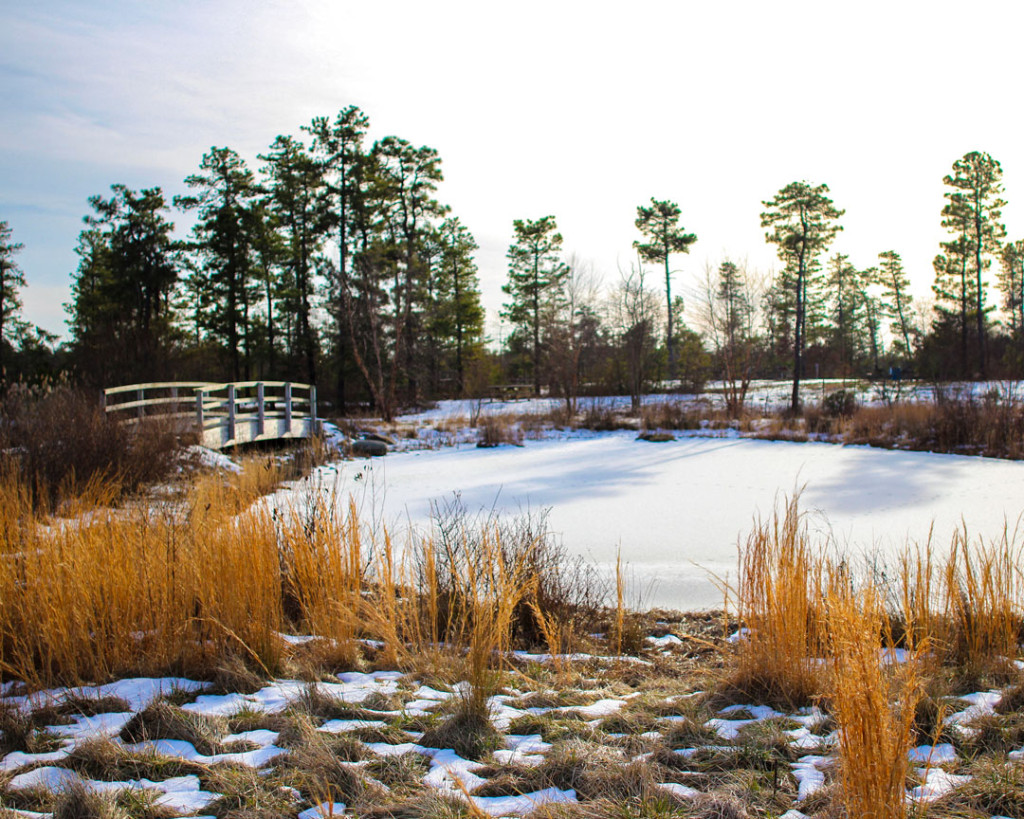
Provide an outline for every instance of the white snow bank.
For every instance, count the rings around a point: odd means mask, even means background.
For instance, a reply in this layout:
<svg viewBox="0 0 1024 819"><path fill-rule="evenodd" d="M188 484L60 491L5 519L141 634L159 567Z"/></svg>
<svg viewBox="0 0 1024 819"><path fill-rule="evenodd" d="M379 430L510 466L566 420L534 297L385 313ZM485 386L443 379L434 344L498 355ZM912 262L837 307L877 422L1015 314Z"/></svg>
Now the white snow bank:
<svg viewBox="0 0 1024 819"><path fill-rule="evenodd" d="M926 803L938 800L951 791L970 781L971 777L966 775L957 775L951 774L940 768L931 768L927 769L918 769L918 774L924 778L924 783L908 791L908 799L913 802L922 802Z"/></svg>
<svg viewBox="0 0 1024 819"><path fill-rule="evenodd" d="M241 472L241 467L223 453L209 448L197 445L192 445L185 450L186 457L194 459L202 466L213 469L219 469L237 474Z"/></svg>

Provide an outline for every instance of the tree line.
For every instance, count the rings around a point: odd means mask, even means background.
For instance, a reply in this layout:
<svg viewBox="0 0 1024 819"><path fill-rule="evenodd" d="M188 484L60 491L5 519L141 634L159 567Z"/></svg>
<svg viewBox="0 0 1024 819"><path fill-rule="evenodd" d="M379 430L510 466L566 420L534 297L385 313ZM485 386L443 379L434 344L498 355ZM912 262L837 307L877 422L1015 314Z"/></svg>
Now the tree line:
<svg viewBox="0 0 1024 819"><path fill-rule="evenodd" d="M658 198L636 208L635 260L604 288L590 265L565 252L555 216L514 220L501 318L510 331L487 344L472 232L438 198L443 166L436 150L392 136L368 142L368 117L354 105L302 127L302 139L284 134L274 139L254 169L230 147L212 147L184 182L188 192L169 201L159 186L137 191L116 183L108 196L92 196L79 240L68 313L69 338L64 344L20 318L19 290L25 283L10 225L0 221L0 370L6 383L64 374L91 386L159 380L301 380L316 384L337 410L368 405L389 419L399 408L443 397L482 396L492 385L525 384L534 392L561 396L570 410L584 393L629 393L635 405L655 383L693 390L709 379L722 381L728 408L738 414L755 377L790 377L797 409L800 380L810 377L880 377L901 374L940 379L1019 377L1024 355L1024 241L1006 241L1001 166L986 153L972 152L957 160L945 179L945 203L940 217L948 235L934 260L933 304L914 302L899 252L884 249L869 267L858 267L845 254L829 252L844 217L825 185L793 181L764 202L761 224L781 263L777 273L760 273L733 259L707 266L688 306L673 288L673 257L687 253L698 238L683 227L680 205ZM194 220L188 237L175 239L173 213Z"/></svg>

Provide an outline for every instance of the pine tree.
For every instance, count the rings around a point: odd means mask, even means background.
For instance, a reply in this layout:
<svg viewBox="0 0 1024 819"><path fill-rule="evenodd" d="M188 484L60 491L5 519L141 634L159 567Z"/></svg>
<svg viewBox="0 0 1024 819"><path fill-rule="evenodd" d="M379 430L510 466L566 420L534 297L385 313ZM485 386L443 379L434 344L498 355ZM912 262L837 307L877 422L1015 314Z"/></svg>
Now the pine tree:
<svg viewBox="0 0 1024 819"><path fill-rule="evenodd" d="M882 339L881 334L882 322L887 314L885 306L878 293L881 288L880 275L877 268L872 267L855 273L856 291L859 309L862 313L867 337L867 351L871 359L872 371L877 374L880 370L879 359L882 352Z"/></svg>
<svg viewBox="0 0 1024 819"><path fill-rule="evenodd" d="M879 254L878 280L883 289L882 300L883 310L894 319L890 330L902 340L904 355L910 357L913 353L911 338L912 329L909 306L909 296L910 280L904 270L900 256L895 250L888 250Z"/></svg>
<svg viewBox="0 0 1024 819"><path fill-rule="evenodd" d="M859 290L858 271L849 261L849 255L837 253L829 259L824 286L829 299L829 314L830 340L837 353L841 377L845 378L851 374L857 349L856 339L862 302Z"/></svg>
<svg viewBox="0 0 1024 819"><path fill-rule="evenodd" d="M676 378L676 351L674 333L674 319L675 305L671 293L670 255L674 253L688 253L690 245L697 240L696 235L688 233L678 224L681 214L679 206L674 202L657 200L652 197L650 207L638 206L635 224L648 241L644 242L635 241L634 245L643 261L662 263L664 267L667 317L666 330L666 344L668 352L668 378Z"/></svg>
<svg viewBox="0 0 1024 819"><path fill-rule="evenodd" d="M985 330L985 316L988 311L985 304L985 284L983 274L990 264L989 256L997 252L1001 241L1005 236L1005 227L1000 223L1001 209L1006 203L1002 198L1001 164L986 153L970 152L953 164L953 173L946 176L943 181L951 189L945 193L947 203L942 212L944 226L970 240L973 275L974 310L978 343L978 362L980 376L984 378L987 371Z"/></svg>
<svg viewBox="0 0 1024 819"><path fill-rule="evenodd" d="M349 318L350 313L346 308L346 299L349 298L351 246L355 229L354 209L358 206L360 165L366 162L363 141L370 124L368 118L357 106L349 106L338 112L332 124L326 117L317 117L304 129L314 137L313 150L325 169L327 191L334 201L333 223L336 231L338 250L338 261L335 280L330 282L329 309L334 322L337 406L344 407L346 401L346 373L351 353Z"/></svg>
<svg viewBox="0 0 1024 819"><path fill-rule="evenodd" d="M25 278L14 257L23 249L23 243L12 242L13 232L7 221L0 221L0 391L6 387L7 381L6 341L13 336L16 326L16 319L21 306L18 289L25 286Z"/></svg>
<svg viewBox="0 0 1024 819"><path fill-rule="evenodd" d="M456 216L441 223L438 235L440 251L437 264L435 298L437 307L435 311L435 328L439 336L450 341L454 348L454 365L457 395L465 395L465 381L466 359L469 352L479 345L483 332L484 312L481 304L476 264L472 254L479 248L471 234Z"/></svg>
<svg viewBox="0 0 1024 819"><path fill-rule="evenodd" d="M515 237L507 252L509 266L508 281L501 290L512 299L504 305L502 316L512 322L518 331L529 338L534 394L540 396L542 370L541 363L542 355L541 336L543 313L557 297L558 291L569 270L559 257L563 239L557 228L554 215L535 220L515 220L513 224Z"/></svg>
<svg viewBox="0 0 1024 819"><path fill-rule="evenodd" d="M1024 331L1024 239L1004 244L1000 255L1001 269L998 275L999 285L1003 295L1003 307L1009 317L1011 334L1017 336Z"/></svg>
<svg viewBox="0 0 1024 819"><path fill-rule="evenodd" d="M269 182L269 208L278 219L288 252L286 273L291 285L290 299L292 310L285 313L289 320L293 314L296 320L293 330L298 354L304 365L306 379L313 385L317 382L318 343L312 317L314 290L315 260L324 240L325 229L329 222L328 201L326 197L322 167L307 151L302 143L289 136L277 136L268 154L259 156L266 163L263 171Z"/></svg>
<svg viewBox="0 0 1024 819"><path fill-rule="evenodd" d="M419 341L422 328L422 312L430 272L426 249L432 227L431 220L443 216L448 210L434 198L438 183L443 181L440 157L435 149L425 146L417 148L406 140L390 135L374 145L373 152L386 203L382 213L398 256L392 293L396 319L400 325L396 348L407 384L408 399L415 403L418 398L420 373L426 363L422 359Z"/></svg>
<svg viewBox="0 0 1024 819"><path fill-rule="evenodd" d="M71 327L75 356L84 377L98 384L109 381L154 380L168 373L171 348L170 298L178 277L177 247L171 237L174 225L163 216L168 209L160 187L135 192L120 184L112 186L113 195L109 200L95 195L89 201L96 214L84 218L88 228L81 233L77 250L81 262L72 286Z"/></svg>
<svg viewBox="0 0 1024 819"><path fill-rule="evenodd" d="M818 268L818 259L842 228L836 223L845 211L835 209L825 184L814 187L805 182L792 182L780 191L775 198L762 203L767 209L761 216L761 227L769 229L765 239L777 246L779 257L785 265L782 280L784 289L790 292L788 300L780 304L783 310L791 310L793 337L793 383L790 409L796 413L799 409L799 382L802 375L803 355L806 342L808 307L814 296L811 285Z"/></svg>
<svg viewBox="0 0 1024 819"><path fill-rule="evenodd" d="M198 210L198 220L194 227L192 247L202 260L202 278L190 277L193 283L205 285L210 291L205 295L208 331L221 345L230 360L231 380L249 379L252 350L250 311L256 275L250 212L257 192L253 175L242 158L232 149L213 147L201 160L200 173L188 176L184 183L197 192L192 195L175 197L175 204L186 211Z"/></svg>
<svg viewBox="0 0 1024 819"><path fill-rule="evenodd" d="M970 321L977 304L981 299L976 292L976 280L970 273L970 261L973 255L973 242L969 230L969 215L965 207L951 207L949 214L942 224L951 230L957 230L956 238L940 244L943 251L932 260L935 277L932 287L936 300L937 323L941 325L953 324L956 328L960 343L959 375L966 378L969 372L968 358ZM954 198L950 205L957 204Z"/></svg>

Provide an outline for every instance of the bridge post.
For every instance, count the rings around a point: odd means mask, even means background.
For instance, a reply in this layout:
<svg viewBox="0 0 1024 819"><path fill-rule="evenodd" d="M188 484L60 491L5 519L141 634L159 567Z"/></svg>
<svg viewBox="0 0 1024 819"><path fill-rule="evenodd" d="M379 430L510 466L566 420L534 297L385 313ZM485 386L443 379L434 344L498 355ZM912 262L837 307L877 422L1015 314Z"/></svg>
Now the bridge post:
<svg viewBox="0 0 1024 819"><path fill-rule="evenodd" d="M196 415L199 429L200 439L200 443L202 443L202 439L204 426L204 392L203 388L198 388L196 391Z"/></svg>
<svg viewBox="0 0 1024 819"><path fill-rule="evenodd" d="M310 413L310 424L309 437L315 437L317 430L317 393L315 385L311 385L309 389Z"/></svg>
<svg viewBox="0 0 1024 819"><path fill-rule="evenodd" d="M261 436L265 434L265 388L263 382L258 382L256 386L257 392L257 435Z"/></svg>
<svg viewBox="0 0 1024 819"><path fill-rule="evenodd" d="M228 384L227 389L227 439L232 442L236 436L236 393L234 384Z"/></svg>
<svg viewBox="0 0 1024 819"><path fill-rule="evenodd" d="M137 418L142 420L144 413L144 408L141 402L144 400L144 396L145 392L144 388L139 388L136 395L138 402L140 402L137 408Z"/></svg>
<svg viewBox="0 0 1024 819"><path fill-rule="evenodd" d="M292 422L292 383L287 381L284 385L285 417L285 423L286 431L290 434Z"/></svg>

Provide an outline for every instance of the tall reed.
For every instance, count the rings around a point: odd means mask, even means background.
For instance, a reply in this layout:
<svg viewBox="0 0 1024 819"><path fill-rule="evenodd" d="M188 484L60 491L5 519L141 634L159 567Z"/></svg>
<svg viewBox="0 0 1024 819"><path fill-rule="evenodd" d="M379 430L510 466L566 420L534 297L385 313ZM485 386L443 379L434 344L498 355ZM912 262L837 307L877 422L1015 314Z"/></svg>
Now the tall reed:
<svg viewBox="0 0 1024 819"><path fill-rule="evenodd" d="M916 658L902 664L886 663L880 649L880 634L886 634L885 645L891 649L893 644L884 613L881 596L872 584L854 591L845 572L839 572L832 577L828 594L828 623L831 671L829 697L839 725L839 752L843 802L848 816L869 819L903 819L906 815L906 781L916 705L922 695Z"/></svg>
<svg viewBox="0 0 1024 819"><path fill-rule="evenodd" d="M490 687L489 673L509 648L524 607L535 606L549 634L562 627L560 599L549 598L554 587L541 576L548 561L537 558L544 535L528 526L504 528L457 519L441 532L397 547L386 532L374 539L360 523L354 505L318 488L287 504L259 498L281 478L271 462L253 460L236 476L209 475L196 479L184 496L161 504L82 508L71 519L42 519L33 508L32 494L14 472L0 477L0 673L38 686L99 681L126 674L180 673L209 677L227 657L239 657L255 670L271 675L281 667L285 650L280 631L288 627L321 637L316 649L335 666L353 667L361 661L360 637L380 640L377 661L394 668L445 654L448 668L462 668L482 698ZM108 499L98 484L95 497Z"/></svg>
<svg viewBox="0 0 1024 819"><path fill-rule="evenodd" d="M987 675L1007 678L1012 672L1012 660L1018 652L1022 628L1022 604L1024 600L1024 579L1021 574L1022 547L1006 528L999 540L987 543L979 541L971 543L965 525L954 533L950 554L944 568L942 584L948 633L944 642L946 663L959 669L964 678L978 680Z"/></svg>
<svg viewBox="0 0 1024 819"><path fill-rule="evenodd" d="M787 705L805 705L820 688L820 659L825 645L823 608L825 555L815 551L799 508L798 493L787 501L781 511L777 507L770 521L761 522L753 530L740 554L738 587L734 590L739 620L746 633L740 644L736 669L730 681L740 692L763 701Z"/></svg>

